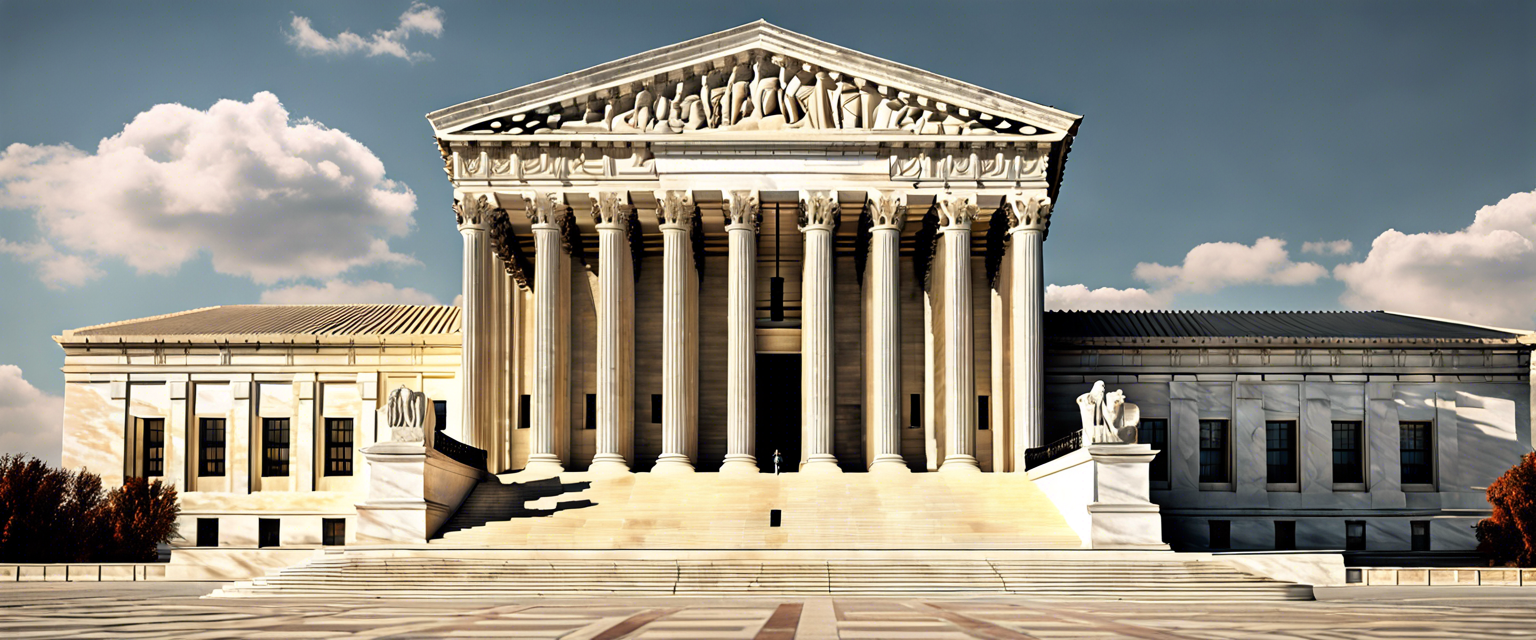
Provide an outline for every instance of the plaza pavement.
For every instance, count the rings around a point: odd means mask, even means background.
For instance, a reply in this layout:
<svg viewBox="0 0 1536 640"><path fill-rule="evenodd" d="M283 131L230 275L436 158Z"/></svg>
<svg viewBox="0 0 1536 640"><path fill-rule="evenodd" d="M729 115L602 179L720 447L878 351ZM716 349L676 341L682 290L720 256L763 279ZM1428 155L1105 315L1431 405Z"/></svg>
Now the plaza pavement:
<svg viewBox="0 0 1536 640"><path fill-rule="evenodd" d="M1320 589L1318 602L1234 603L1158 603L1031 600L1019 597L783 598L704 599L700 598L522 598L504 601L201 599L216 583L0 583L0 638L431 638L446 637L600 639L756 638L761 639L993 639L1124 638L1157 639L1296 638L1331 640L1386 638L1528 638L1536 636L1536 597L1519 590L1459 587Z"/></svg>

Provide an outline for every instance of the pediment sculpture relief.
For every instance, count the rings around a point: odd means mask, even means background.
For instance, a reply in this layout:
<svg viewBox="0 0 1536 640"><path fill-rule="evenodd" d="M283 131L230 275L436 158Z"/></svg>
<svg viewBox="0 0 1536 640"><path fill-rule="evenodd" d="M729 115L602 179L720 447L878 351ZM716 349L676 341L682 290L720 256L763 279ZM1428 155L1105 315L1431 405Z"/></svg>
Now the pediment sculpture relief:
<svg viewBox="0 0 1536 640"><path fill-rule="evenodd" d="M1091 444L1135 444L1138 438L1137 426L1140 418L1139 406L1126 402L1123 389L1106 393L1104 381L1096 381L1090 391L1079 396L1076 401L1080 410L1084 438Z"/></svg>
<svg viewBox="0 0 1536 640"><path fill-rule="evenodd" d="M764 59L686 76L675 82L642 86L634 94L616 97L604 90L570 107L545 115L522 114L487 122L472 128L507 133L633 133L672 134L703 130L736 131L766 131L792 129L856 129L944 135L995 134L1001 132L1028 135L1039 133L1033 126L961 108L846 74L773 55Z"/></svg>

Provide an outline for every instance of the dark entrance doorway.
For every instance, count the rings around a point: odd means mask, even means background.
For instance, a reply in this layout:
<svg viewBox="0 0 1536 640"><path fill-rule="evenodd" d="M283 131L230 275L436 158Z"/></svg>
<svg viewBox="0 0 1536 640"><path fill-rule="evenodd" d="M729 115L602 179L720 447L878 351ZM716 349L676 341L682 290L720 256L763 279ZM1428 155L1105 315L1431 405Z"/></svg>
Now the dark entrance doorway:
<svg viewBox="0 0 1536 640"><path fill-rule="evenodd" d="M756 428L755 449L760 471L773 473L773 454L776 449L782 453L781 472L796 472L801 456L801 403L800 399L801 359L800 354L773 354L764 353L756 355Z"/></svg>

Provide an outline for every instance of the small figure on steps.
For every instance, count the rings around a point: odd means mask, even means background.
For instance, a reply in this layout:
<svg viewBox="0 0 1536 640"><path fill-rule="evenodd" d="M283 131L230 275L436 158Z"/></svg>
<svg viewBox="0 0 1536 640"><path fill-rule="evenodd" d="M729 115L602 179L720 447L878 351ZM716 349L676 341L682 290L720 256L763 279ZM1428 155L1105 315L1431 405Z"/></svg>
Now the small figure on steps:
<svg viewBox="0 0 1536 640"><path fill-rule="evenodd" d="M780 470L782 461L782 455L779 450L776 449L773 455L773 463L775 476L776 475L780 474Z"/></svg>

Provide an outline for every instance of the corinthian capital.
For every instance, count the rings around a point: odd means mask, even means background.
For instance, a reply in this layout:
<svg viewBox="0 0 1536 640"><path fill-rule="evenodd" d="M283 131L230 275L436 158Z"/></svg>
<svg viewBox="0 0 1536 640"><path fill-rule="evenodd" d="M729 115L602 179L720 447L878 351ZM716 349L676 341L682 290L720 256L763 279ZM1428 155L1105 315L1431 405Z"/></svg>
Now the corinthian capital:
<svg viewBox="0 0 1536 640"><path fill-rule="evenodd" d="M1007 218L1010 233L1017 231L1037 231L1047 234L1052 210L1052 203L1049 197L1041 195L1029 196L1022 194L1005 195L1002 209Z"/></svg>
<svg viewBox="0 0 1536 640"><path fill-rule="evenodd" d="M600 192L591 194L592 204L592 216L597 228L609 227L622 230L628 230L629 219L633 214L633 209L628 200L627 192Z"/></svg>
<svg viewBox="0 0 1536 640"><path fill-rule="evenodd" d="M799 205L799 227L802 232L812 230L825 230L829 231L835 228L840 218L840 204L834 191L801 191Z"/></svg>
<svg viewBox="0 0 1536 640"><path fill-rule="evenodd" d="M979 213L979 208L975 194L961 194L945 193L936 197L935 206L940 228L946 229L961 229L968 230Z"/></svg>
<svg viewBox="0 0 1536 640"><path fill-rule="evenodd" d="M563 194L556 192L531 191L522 193L525 203L525 212L534 227L545 227L558 228L569 213L569 209L564 200Z"/></svg>
<svg viewBox="0 0 1536 640"><path fill-rule="evenodd" d="M664 229L668 227L687 229L695 222L696 207L690 192L680 190L656 191L657 206L656 213L659 225Z"/></svg>
<svg viewBox="0 0 1536 640"><path fill-rule="evenodd" d="M727 229L738 228L746 228L756 231L760 223L759 206L756 191L731 191L726 193L726 201L724 209L724 213Z"/></svg>
<svg viewBox="0 0 1536 640"><path fill-rule="evenodd" d="M893 229L900 231L904 223L907 212L906 197L904 193L893 191L871 191L869 195L868 207L872 225L871 229Z"/></svg>
<svg viewBox="0 0 1536 640"><path fill-rule="evenodd" d="M455 200L453 207L459 228L483 226L488 222L492 212L495 208L486 195L462 194Z"/></svg>

